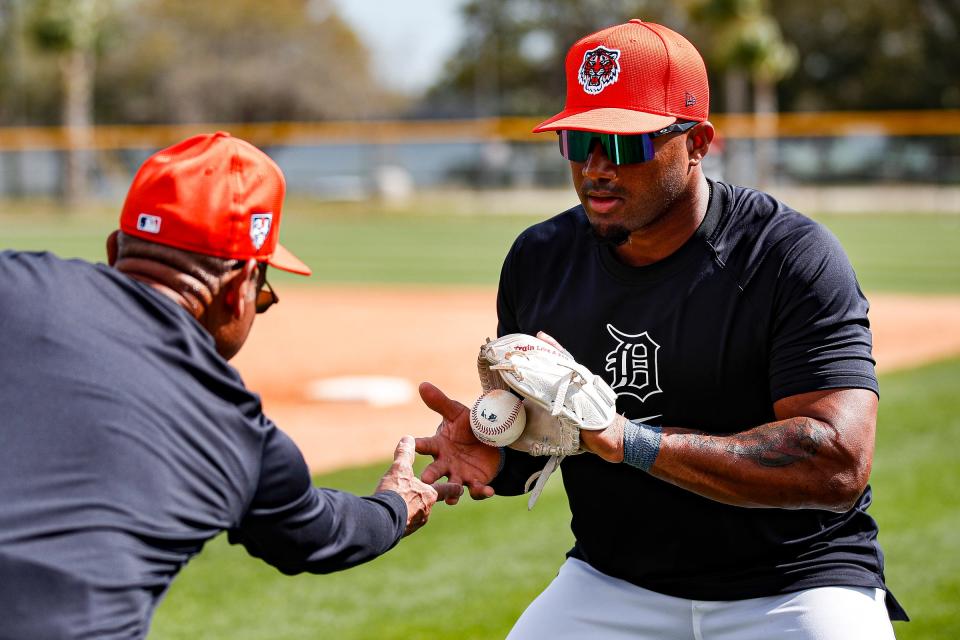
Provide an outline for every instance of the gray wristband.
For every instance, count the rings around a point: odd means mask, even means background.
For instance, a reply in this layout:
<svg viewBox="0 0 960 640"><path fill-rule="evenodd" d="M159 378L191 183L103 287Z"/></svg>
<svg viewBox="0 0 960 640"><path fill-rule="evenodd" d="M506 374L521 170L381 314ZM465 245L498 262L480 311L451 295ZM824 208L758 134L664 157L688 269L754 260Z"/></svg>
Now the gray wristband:
<svg viewBox="0 0 960 640"><path fill-rule="evenodd" d="M660 449L662 428L658 426L652 426L644 423L628 421L624 428L624 438L623 442L624 452L624 463L648 472L657 457Z"/></svg>

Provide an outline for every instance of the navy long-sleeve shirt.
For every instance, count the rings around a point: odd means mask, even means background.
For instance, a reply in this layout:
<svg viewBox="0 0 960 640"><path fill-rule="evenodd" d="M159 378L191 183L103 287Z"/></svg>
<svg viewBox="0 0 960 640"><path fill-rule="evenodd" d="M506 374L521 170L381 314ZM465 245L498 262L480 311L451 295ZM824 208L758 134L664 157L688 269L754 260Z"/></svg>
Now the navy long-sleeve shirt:
<svg viewBox="0 0 960 640"><path fill-rule="evenodd" d="M365 498L312 486L307 466L295 444L262 413L259 397L246 389L238 373L217 354L212 337L183 309L154 290L106 266L59 259L49 254L0 252L0 638L136 638L145 636L153 609L177 572L208 540L226 529L230 540L286 573L337 571L370 560L397 544L406 524L406 505L398 494L387 491Z"/></svg>

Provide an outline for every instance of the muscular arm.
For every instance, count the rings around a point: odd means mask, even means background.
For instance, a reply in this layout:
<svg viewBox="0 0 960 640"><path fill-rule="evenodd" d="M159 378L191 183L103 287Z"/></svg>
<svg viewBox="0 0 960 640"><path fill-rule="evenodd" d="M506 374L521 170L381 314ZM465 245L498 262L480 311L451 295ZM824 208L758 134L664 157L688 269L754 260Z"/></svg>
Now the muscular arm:
<svg viewBox="0 0 960 640"><path fill-rule="evenodd" d="M738 433L719 435L685 428L667 427L663 429L660 451L649 472L657 478L717 501L743 507L811 508L842 512L851 508L866 486L871 469L875 436L877 397L872 391L861 389L837 389L795 395L776 402L774 408L777 420ZM621 462L623 458L622 424L602 432L580 432L584 447L610 461Z"/></svg>

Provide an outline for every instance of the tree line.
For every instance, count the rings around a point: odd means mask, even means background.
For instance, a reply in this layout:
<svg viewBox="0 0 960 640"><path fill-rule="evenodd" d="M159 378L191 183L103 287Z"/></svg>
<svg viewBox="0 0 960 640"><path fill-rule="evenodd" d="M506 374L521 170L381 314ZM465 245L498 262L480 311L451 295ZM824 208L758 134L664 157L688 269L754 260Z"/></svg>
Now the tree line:
<svg viewBox="0 0 960 640"><path fill-rule="evenodd" d="M368 51L328 0L234 0L212 4L190 0L0 0L0 124L55 125L85 109L97 123L153 123L300 120L404 116L541 115L555 111L563 98L563 57L569 45L587 32L634 17L662 22L689 36L708 60L716 112L752 109L758 92L782 110L960 108L960 67L956 53L960 38L960 0L525 0L468 0L460 6L465 30L461 46L450 57L440 78L423 96L393 95L376 82Z"/></svg>
<svg viewBox="0 0 960 640"><path fill-rule="evenodd" d="M91 119L99 123L160 123L338 119L382 115L402 106L403 100L380 89L374 80L368 51L327 0L232 0L228 2L197 2L193 0L0 0L0 45L5 53L0 64L0 120L5 124L50 125L68 121L67 102L86 100Z"/></svg>
<svg viewBox="0 0 960 640"><path fill-rule="evenodd" d="M82 150L92 124L289 121L411 117L542 116L559 110L564 96L563 60L568 47L583 34L635 17L663 23L688 36L707 58L714 112L960 108L960 66L956 52L960 37L960 0L539 0L466 0L461 5L464 33L460 47L450 55L439 78L421 96L402 95L385 89L376 79L368 50L329 0L232 0L228 2L197 2L193 0L0 0L0 126L68 125L68 147ZM68 201L81 192L87 173L83 154L67 151L63 182Z"/></svg>
<svg viewBox="0 0 960 640"><path fill-rule="evenodd" d="M418 107L425 116L440 110L449 113L540 115L556 111L564 96L563 57L570 45L586 33L635 17L665 24L689 37L706 59L711 81L713 111L723 112L750 111L757 102L785 111L960 108L960 0L659 0L515 0L508 2L469 0L462 6L467 33L460 48L449 58L443 76Z"/></svg>

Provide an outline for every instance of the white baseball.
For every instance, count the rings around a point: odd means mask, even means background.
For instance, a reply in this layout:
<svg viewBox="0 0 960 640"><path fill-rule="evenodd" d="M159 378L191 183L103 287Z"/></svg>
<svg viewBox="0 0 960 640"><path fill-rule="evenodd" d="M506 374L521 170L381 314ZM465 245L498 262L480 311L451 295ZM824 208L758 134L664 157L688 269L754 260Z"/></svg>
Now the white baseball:
<svg viewBox="0 0 960 640"><path fill-rule="evenodd" d="M507 390L494 389L479 397L470 410L470 425L475 436L482 442L490 446L499 447L507 446L519 438L525 427L526 416L522 400Z"/></svg>

